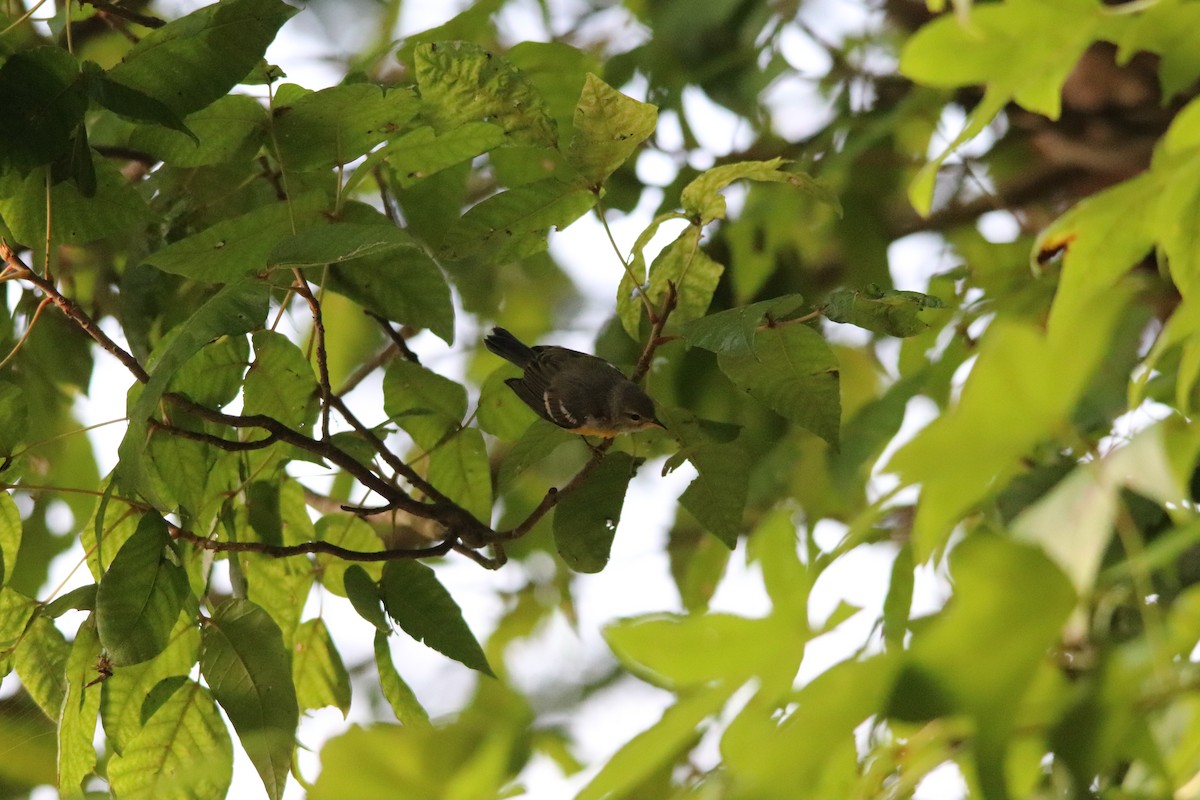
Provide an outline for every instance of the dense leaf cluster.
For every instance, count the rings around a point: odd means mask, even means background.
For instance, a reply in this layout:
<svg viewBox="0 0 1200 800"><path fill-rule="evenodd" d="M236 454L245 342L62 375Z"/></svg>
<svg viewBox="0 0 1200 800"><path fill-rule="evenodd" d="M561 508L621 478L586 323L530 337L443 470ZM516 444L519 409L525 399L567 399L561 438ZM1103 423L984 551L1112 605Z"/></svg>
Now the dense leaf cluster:
<svg viewBox="0 0 1200 800"><path fill-rule="evenodd" d="M1189 41L1200 3L999 2L982 5L886 3L880 25L827 40L803 3L633 3L581 12L570 36L506 37L503 0L482 0L438 28L354 53L340 84L314 91L289 82L263 54L297 9L278 0L223 0L167 22L141 6L66 3L48 27L7 8L0 15L0 315L0 675L15 674L22 692L0 707L0 740L30 756L0 766L7 796L50 782L65 796L221 798L230 791L235 736L273 799L291 779L301 715L369 693L391 721L332 739L310 796L501 797L537 752L577 772L558 709L508 675L507 651L557 617L577 621L574 588L608 566L630 485L687 466L696 474L679 497L666 551L684 612L615 620L603 633L622 669L673 694L661 720L623 745L580 791L579 798L909 797L936 768L953 763L970 796L1191 796L1200 777L1200 568L1195 480L1200 434L1191 421L1200 373L1194 210L1200 195L1199 72ZM588 259L618 287L595 350L647 384L668 429L594 444L539 419L503 384L515 369L477 351L474 334L495 320L530 340L570 326L581 301L547 242L592 213L614 246ZM456 716L431 720L388 643L403 634L479 674L475 694ZM433 564L445 557L515 574L496 628L481 642ZM868 552L891 559L883 607L813 613L821 579ZM780 135L792 121L771 92L798 79L788 46L797 37L824 53L828 67L811 89L829 108L804 137ZM735 551L755 567L771 609L758 618L708 610ZM126 418L117 452L98 455L76 417L74 397L123 393ZM861 613L878 623L857 652L811 677L809 644ZM712 157L689 98L698 91L750 132L743 151ZM374 631L371 664L345 664L325 606L352 608ZM942 261L914 277L888 251L915 231L935 234ZM66 594L48 585L52 559L78 544L91 580ZM928 564L949 578L949 602L922 617L912 612ZM585 35L611 13L652 33L633 48ZM435 338L464 356L465 375L421 361ZM608 225L636 208L651 221L625 242ZM674 164L667 186L649 185L642 158ZM720 745L717 763L697 744L708 731ZM607 681L580 677L579 698Z"/></svg>

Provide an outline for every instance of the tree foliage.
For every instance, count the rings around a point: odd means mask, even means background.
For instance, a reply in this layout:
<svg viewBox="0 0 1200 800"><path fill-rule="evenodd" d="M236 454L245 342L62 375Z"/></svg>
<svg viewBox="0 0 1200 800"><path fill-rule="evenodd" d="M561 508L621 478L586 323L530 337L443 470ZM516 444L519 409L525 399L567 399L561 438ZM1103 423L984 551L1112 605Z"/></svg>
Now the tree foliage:
<svg viewBox="0 0 1200 800"><path fill-rule="evenodd" d="M348 51L338 85L306 89L263 58L287 22L342 10L337 3L225 0L167 20L152 3L62 3L48 24L14 1L0 9L0 353L0 672L17 691L0 704L0 791L13 797L50 783L64 796L222 798L230 791L235 740L273 799L294 779L299 722L317 708L349 711L354 694L378 698L376 724L351 728L325 745L311 797L512 797L537 757L578 778L578 798L903 798L953 764L969 797L1194 797L1200 778L1200 536L1195 409L1200 383L1199 262L1195 220L1200 190L1200 66L1193 54L1200 2L1019 1L843 4L831 23L814 3L668 2L573 6L482 0L435 28L392 41L400 2L378 4L377 37ZM668 429L590 444L537 418L502 382L514 373L476 345L493 321L528 339L562 339L584 301L561 263L586 216L601 223L613 247L586 260L612 280L594 350L648 385ZM679 497L654 495L675 519L664 545L680 606L604 625L618 673L575 676L564 709L511 674L510 654L559 619L578 625L576 592L639 522L626 493L686 467L694 476ZM563 720L610 681L633 676L670 693L667 711L602 763L580 764ZM455 714L430 717L389 642L416 640L479 679ZM819 583L867 552L890 559L882 606L816 613ZM507 574L495 628L481 630L443 580L447 563ZM771 603L760 617L709 608L718 586L743 560ZM118 446L99 452L78 417L78 396L116 400L125 415ZM876 625L831 667L811 668L815 640L857 615ZM333 620L347 611L364 619L366 663L348 663ZM50 578L62 553L78 553L90 577L65 593ZM712 152L712 120L736 120L737 150ZM933 609L913 603L934 574L950 598ZM528 31L504 21L534 7ZM615 221L647 222L627 238ZM900 254L924 242L919 265ZM791 96L812 101L801 120Z"/></svg>

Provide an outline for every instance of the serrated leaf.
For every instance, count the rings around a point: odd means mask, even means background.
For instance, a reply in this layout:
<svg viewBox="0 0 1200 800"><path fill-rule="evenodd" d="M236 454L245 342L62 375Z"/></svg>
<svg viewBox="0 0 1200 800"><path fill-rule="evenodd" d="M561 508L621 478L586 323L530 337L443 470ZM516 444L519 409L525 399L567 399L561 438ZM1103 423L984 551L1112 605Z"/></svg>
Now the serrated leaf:
<svg viewBox="0 0 1200 800"><path fill-rule="evenodd" d="M123 544L100 582L97 592L95 617L99 638L116 666L136 664L154 657L166 647L188 590L186 577L182 568L165 557L164 552L170 540L164 521L155 511L143 515L134 534Z"/></svg>
<svg viewBox="0 0 1200 800"><path fill-rule="evenodd" d="M288 170L311 170L347 164L370 151L375 145L400 132L419 110L419 100L408 86L388 89L369 83L340 84L320 91L304 93L292 100L277 104L272 110L272 123L280 160Z"/></svg>
<svg viewBox="0 0 1200 800"><path fill-rule="evenodd" d="M350 678L323 619L315 618L301 623L293 638L293 673L298 704L302 711L332 706L342 711L344 717L348 714L351 700Z"/></svg>
<svg viewBox="0 0 1200 800"><path fill-rule="evenodd" d="M890 290L871 285L862 291L840 290L832 292L822 308L823 315L835 322L853 324L871 331L898 337L914 336L930 326L918 316L920 312L930 308L937 309L945 307L939 298L917 292Z"/></svg>
<svg viewBox="0 0 1200 800"><path fill-rule="evenodd" d="M45 46L10 54L0 67L0 104L10 112L0 116L0 162L10 169L23 171L38 165L48 164L69 152L74 132L81 122L87 107L87 98L82 85L78 82L80 67L74 56L59 47Z"/></svg>
<svg viewBox="0 0 1200 800"><path fill-rule="evenodd" d="M388 613L407 634L431 648L477 671L493 676L482 649L462 617L461 609L438 580L431 568L417 561L399 560L388 562L384 568L380 586L385 607Z"/></svg>
<svg viewBox="0 0 1200 800"><path fill-rule="evenodd" d="M108 763L107 776L114 793L122 798L153 800L221 800L229 792L233 769L233 747L226 727L208 690L182 675L161 683L167 695L122 752L113 755Z"/></svg>
<svg viewBox="0 0 1200 800"><path fill-rule="evenodd" d="M13 664L21 684L42 711L49 719L57 720L62 710L66 690L65 673L71 647L53 622L52 618L42 614L31 622L13 656Z"/></svg>
<svg viewBox="0 0 1200 800"><path fill-rule="evenodd" d="M264 610L247 600L229 599L219 606L202 631L203 650L200 661L201 672L221 707L225 712L272 800L281 800L293 754L295 730L300 717L292 679L290 660L278 627Z"/></svg>
<svg viewBox="0 0 1200 800"><path fill-rule="evenodd" d="M348 566L343 575L343 583L346 595L357 613L385 635L391 630L381 605L381 601L378 584L370 576L362 566L356 564Z"/></svg>
<svg viewBox="0 0 1200 800"><path fill-rule="evenodd" d="M840 216L841 208L836 195L823 185L804 173L788 172L781 168L787 164L781 157L765 161L753 161L737 162L712 168L704 172L685 187L681 194L681 204L685 212L699 227L715 220L724 219L726 215L726 203L721 191L735 181L744 179L765 182L784 183L802 189L817 199L831 205Z"/></svg>
<svg viewBox="0 0 1200 800"><path fill-rule="evenodd" d="M566 154L568 160L580 173L590 186L599 187L607 177L630 158L644 140L653 133L657 120L657 110L655 106L632 99L613 88L592 73L588 73L574 113L574 132Z"/></svg>
<svg viewBox="0 0 1200 800"><path fill-rule="evenodd" d="M468 42L419 44L414 54L415 73L421 96L422 115L439 134L471 121L484 121L499 125L514 142L552 147L557 143L556 127L541 96L529 80L505 59Z"/></svg>
<svg viewBox="0 0 1200 800"><path fill-rule="evenodd" d="M226 0L200 9L147 33L109 73L109 78L159 100L180 116L199 110L224 96L253 70L280 28L297 10L278 0Z"/></svg>
<svg viewBox="0 0 1200 800"><path fill-rule="evenodd" d="M423 450L430 450L449 433L459 428L467 410L467 392L462 385L407 360L395 360L389 365L383 381L384 409L390 419L404 429Z"/></svg>
<svg viewBox="0 0 1200 800"><path fill-rule="evenodd" d="M438 135L431 127L423 126L401 137L388 147L387 161L394 171L401 186L408 187L433 174L498 147L506 140L503 129L491 122L467 122Z"/></svg>
<svg viewBox="0 0 1200 800"><path fill-rule="evenodd" d="M675 286L676 304L669 323L675 326L703 317L709 306L718 283L725 268L700 249L701 227L689 224L672 243L662 250L649 268L649 282L645 291L650 302L657 308L661 308L669 294L671 283Z"/></svg>
<svg viewBox="0 0 1200 800"><path fill-rule="evenodd" d="M597 198L591 191L577 187L552 176L502 192L475 205L463 216L459 225L447 233L442 248L447 258L454 260L472 256L487 257L499 260L525 257L545 249L549 230L564 228L594 206Z"/></svg>
<svg viewBox="0 0 1200 800"><path fill-rule="evenodd" d="M369 256L386 254L402 247L418 247L405 231L392 225L379 225L344 223L338 223L321 227L304 229L280 242L267 257L270 268L319 266L350 261Z"/></svg>
<svg viewBox="0 0 1200 800"><path fill-rule="evenodd" d="M194 145L199 145L199 140L174 111L163 103L134 88L125 85L108 77L103 69L93 62L87 60L83 65L83 75L88 96L97 104L121 116L138 121L151 122L186 135Z"/></svg>
<svg viewBox="0 0 1200 800"><path fill-rule="evenodd" d="M430 452L427 479L448 498L469 512L477 519L486 524L490 519L492 507L492 488L490 464L483 436L479 429L470 427L457 431Z"/></svg>
<svg viewBox="0 0 1200 800"><path fill-rule="evenodd" d="M590 573L600 572L607 563L620 518L627 487L636 467L633 457L624 452L609 452L579 487L562 499L555 508L553 522L554 537L556 549L568 567L577 572Z"/></svg>
<svg viewBox="0 0 1200 800"><path fill-rule="evenodd" d="M101 689L95 680L98 676L96 669L102 650L96 631L94 615L88 617L79 627L69 653L66 668L66 693L58 723L58 789L63 800L84 800L83 782L96 770L97 757L93 741L100 708Z"/></svg>
<svg viewBox="0 0 1200 800"><path fill-rule="evenodd" d="M145 201L131 183L122 176L115 166L102 159L95 163L96 185L94 192L86 192L72 180L53 182L48 200L46 188L48 180L47 167L38 167L25 174L15 170L0 171L0 214L15 240L21 242L41 242L47 235L47 205L52 209L49 227L51 240L63 244L83 244L129 230L148 221L151 216Z"/></svg>
<svg viewBox="0 0 1200 800"><path fill-rule="evenodd" d="M718 355L718 366L741 389L787 419L815 433L836 449L839 440L840 418L840 398L838 362L827 342L819 333L804 325L791 324L756 331L753 348L721 351Z"/></svg>
<svg viewBox="0 0 1200 800"><path fill-rule="evenodd" d="M704 443L681 451L697 470L698 474L679 498L680 504L699 522L731 550L735 547L742 532L742 519L748 492L751 461L746 449L738 444Z"/></svg>
<svg viewBox="0 0 1200 800"><path fill-rule="evenodd" d="M298 346L281 334L265 330L255 332L252 337L255 358L246 374L243 388L245 413L267 415L296 430L305 431L310 429L316 417L319 388L312 367Z"/></svg>
<svg viewBox="0 0 1200 800"><path fill-rule="evenodd" d="M137 125L129 134L129 146L145 151L170 165L187 168L211 165L234 160L242 154L248 159L265 140L267 112L257 100L249 96L234 94L219 98L216 102L185 117L183 123L191 131L198 143L187 135L157 125Z"/></svg>
<svg viewBox="0 0 1200 800"><path fill-rule="evenodd" d="M212 408L221 408L233 400L241 389L243 378L249 363L249 343L244 335L222 336L205 345L194 355L181 365L170 381L168 390L182 394L196 402Z"/></svg>
<svg viewBox="0 0 1200 800"><path fill-rule="evenodd" d="M400 723L406 726L429 727L429 716L409 686L398 673L391 658L387 634L381 631L377 631L374 638L373 650L382 692Z"/></svg>

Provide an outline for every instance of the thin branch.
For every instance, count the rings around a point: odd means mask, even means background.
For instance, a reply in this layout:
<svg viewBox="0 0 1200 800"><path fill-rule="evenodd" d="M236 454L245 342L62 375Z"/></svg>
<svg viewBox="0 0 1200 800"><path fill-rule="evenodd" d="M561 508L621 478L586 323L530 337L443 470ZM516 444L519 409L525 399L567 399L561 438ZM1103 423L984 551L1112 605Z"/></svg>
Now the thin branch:
<svg viewBox="0 0 1200 800"><path fill-rule="evenodd" d="M419 358L408 346L402 330L398 332L393 329L389 320L369 310L365 310L364 313L376 320L381 326L396 347L404 356L409 361L416 364L420 364Z"/></svg>
<svg viewBox="0 0 1200 800"><path fill-rule="evenodd" d="M279 436L270 432L266 438L248 441L230 440L211 434L189 430L154 420L150 420L150 427L156 430L161 430L175 436L211 445L220 449L231 452L239 452L263 449L274 444L279 441Z"/></svg>
<svg viewBox="0 0 1200 800"><path fill-rule="evenodd" d="M358 366L339 388L335 394L344 395L349 393L378 368L389 361L399 352L395 344L389 344L373 356Z"/></svg>
<svg viewBox="0 0 1200 800"><path fill-rule="evenodd" d="M87 4L91 5L105 15L110 15L127 20L143 27L154 29L163 27L166 23L160 18L142 14L114 3L107 2L107 0L86 0Z"/></svg>
<svg viewBox="0 0 1200 800"><path fill-rule="evenodd" d="M168 525L169 534L175 539L186 541L203 549L218 552L252 552L279 558L311 554L326 554L350 561L374 562L407 559L418 559L444 555L454 547L455 539L451 537L431 547L410 549L396 548L377 551L355 551L326 541L309 541L294 545L276 545L259 542L221 541L207 538L173 525Z"/></svg>
<svg viewBox="0 0 1200 800"><path fill-rule="evenodd" d="M297 293L307 301L313 318L320 391L321 395L321 432L322 440L328 441L330 437L329 419L330 413L330 399L332 395L329 375L326 345L326 336L321 305L298 268L294 268L293 273L296 280L294 286Z"/></svg>

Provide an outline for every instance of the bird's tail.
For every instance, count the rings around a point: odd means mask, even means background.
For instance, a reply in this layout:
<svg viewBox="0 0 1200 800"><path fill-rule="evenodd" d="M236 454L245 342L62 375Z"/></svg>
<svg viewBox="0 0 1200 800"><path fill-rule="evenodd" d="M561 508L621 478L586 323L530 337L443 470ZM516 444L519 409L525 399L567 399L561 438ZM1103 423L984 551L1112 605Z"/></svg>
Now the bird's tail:
<svg viewBox="0 0 1200 800"><path fill-rule="evenodd" d="M484 340L484 344L489 351L509 361L523 369L532 361L535 355L533 349L523 343L507 330L500 327L494 327Z"/></svg>

